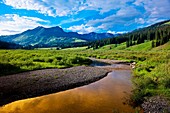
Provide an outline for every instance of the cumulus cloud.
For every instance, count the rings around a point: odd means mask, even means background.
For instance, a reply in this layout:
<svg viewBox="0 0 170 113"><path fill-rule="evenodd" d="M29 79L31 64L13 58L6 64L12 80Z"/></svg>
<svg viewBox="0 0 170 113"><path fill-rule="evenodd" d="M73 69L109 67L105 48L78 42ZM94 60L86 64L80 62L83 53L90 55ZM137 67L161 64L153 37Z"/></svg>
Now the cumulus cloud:
<svg viewBox="0 0 170 113"><path fill-rule="evenodd" d="M87 25L94 26L95 26L99 29L108 30L117 26L119 27L124 26L124 28L128 28L126 27L136 24L134 23L144 25L145 23L145 26L148 25L164 20L167 18L170 18L170 10L169 5L170 7L170 1L168 0L156 1L158 0L135 0L137 1L133 2L132 3L137 6L129 5L127 5L121 6L121 8L114 14L101 19L101 18L99 19L91 20L87 22ZM136 6L144 8L144 10L138 10ZM120 7L120 5L118 6Z"/></svg>
<svg viewBox="0 0 170 113"><path fill-rule="evenodd" d="M88 7L87 8L87 9L98 10L102 13L107 12L111 10L121 8L125 6L127 2L130 2L134 0L120 0L122 1L116 0L86 0L86 3Z"/></svg>
<svg viewBox="0 0 170 113"><path fill-rule="evenodd" d="M116 34L116 31L109 31L111 30L107 31L107 33Z"/></svg>
<svg viewBox="0 0 170 113"><path fill-rule="evenodd" d="M82 24L81 25L73 26L72 26L66 29L74 32L78 32L80 34L84 34L96 31L96 28Z"/></svg>
<svg viewBox="0 0 170 113"><path fill-rule="evenodd" d="M38 1L40 0L3 0L3 2L7 5L11 6L17 9L22 9L31 10L35 10L39 12L40 13L45 14L51 16L55 16L57 13L60 17L61 14L61 16L65 15L66 11L62 10L64 11L59 10L61 11L57 10L56 12L56 10L53 6L53 5L57 5L55 6L59 8L58 9L60 8L59 5L51 3L50 1L46 0Z"/></svg>
<svg viewBox="0 0 170 113"><path fill-rule="evenodd" d="M16 14L4 14L6 15L1 15L0 18L0 35L10 35L20 33L29 29L36 28L34 27L41 26L40 22L44 22L48 23L48 21L43 20L39 18L35 17L20 16Z"/></svg>
<svg viewBox="0 0 170 113"><path fill-rule="evenodd" d="M55 17L58 16L65 16L70 15L77 12L78 11L83 10L85 8L85 4L84 4L83 0L62 0L64 1L60 0L55 1L53 0L3 0L3 2L7 5L12 6L14 8L19 9L34 10L38 11L38 12L46 15Z"/></svg>
<svg viewBox="0 0 170 113"><path fill-rule="evenodd" d="M96 26L100 29L108 30L109 29L113 27L113 26L120 25L127 26L134 21L134 17L142 15L141 14L141 13L137 11L134 7L124 7L117 11L117 13L110 16L105 17L105 18L93 20L91 20L87 22L87 25L92 26Z"/></svg>
<svg viewBox="0 0 170 113"><path fill-rule="evenodd" d="M144 24L145 22L146 21L142 18L135 18L135 22L140 24Z"/></svg>
<svg viewBox="0 0 170 113"><path fill-rule="evenodd" d="M107 33L116 34L121 34L128 33L128 31L109 31L111 30L107 31Z"/></svg>
<svg viewBox="0 0 170 113"><path fill-rule="evenodd" d="M132 0L120 0L122 1L116 0L108 0L110 1L102 0L66 0L59 0L55 1L49 0L3 0L3 2L7 5L11 6L17 9L21 9L34 10L38 11L40 13L45 14L49 16L64 16L71 15L83 10L96 10L101 12L102 13L107 12L113 9L117 9L123 7L128 2L134 1Z"/></svg>
<svg viewBox="0 0 170 113"><path fill-rule="evenodd" d="M11 6L15 9L20 9L33 10L45 15L55 17L59 16L62 18L68 18L64 20L58 20L60 21L59 25L58 22L57 25L65 26L63 25L70 24L66 26L68 26L72 25L71 27L65 29L67 29L73 31L75 31L81 33L86 33L95 31L100 31L104 30L107 31L111 30L114 31L114 28L117 29L122 27L122 31L124 30L128 30L129 26L133 26L133 28L144 25L145 26L149 24L152 24L161 20L166 20L164 19L170 18L170 1L168 0L160 0L162 1L154 0L100 0L3 0L3 3L9 6ZM14 16L13 14L13 17L7 16L1 16L1 19L3 19L7 21L3 23L7 23L11 22L12 24L17 23L17 20L14 20L14 18L20 19L22 21L19 23L23 22L27 22L33 25L33 26L41 24L39 23L44 21L43 20L39 18L28 17L20 16ZM94 10L98 13L97 16L91 17L94 16L89 13L90 14L86 14L88 18L80 17L86 15L80 12L84 10ZM51 22L53 26L57 24L56 23ZM4 32L7 32L7 29L3 29ZM76 25L72 24L77 21ZM22 25L18 23L21 27L25 25ZM10 28L11 32L12 34L12 28L11 30ZM63 17L63 16L67 16L68 17ZM25 27L28 28L32 28L30 27ZM1 24L3 24L2 21ZM82 23L79 22L81 21ZM56 20L57 21L57 17Z"/></svg>
<svg viewBox="0 0 170 113"><path fill-rule="evenodd" d="M138 16L143 15L140 12L133 7L129 6L130 7L125 6L121 8L115 13L117 14L113 14L109 16L107 16L103 18L90 20L85 23L85 26L84 24L77 26L73 26L67 29L68 30L69 30L81 33L81 34L84 33L95 32L104 30L109 32L111 33L115 33L111 31L110 30L110 29L117 26L118 27L122 26L126 27L130 26L133 22L137 21L141 23L142 22L145 20L142 21L141 19L137 20L137 18L135 21L135 17Z"/></svg>
<svg viewBox="0 0 170 113"><path fill-rule="evenodd" d="M168 0L160 0L162 1L154 0L137 0L132 4L136 4L134 5L142 7L146 10L145 11L143 15L143 19L144 17L147 23L153 22L153 20L156 22L160 20L160 18L163 19L170 18L170 10L169 5L170 7L170 1Z"/></svg>

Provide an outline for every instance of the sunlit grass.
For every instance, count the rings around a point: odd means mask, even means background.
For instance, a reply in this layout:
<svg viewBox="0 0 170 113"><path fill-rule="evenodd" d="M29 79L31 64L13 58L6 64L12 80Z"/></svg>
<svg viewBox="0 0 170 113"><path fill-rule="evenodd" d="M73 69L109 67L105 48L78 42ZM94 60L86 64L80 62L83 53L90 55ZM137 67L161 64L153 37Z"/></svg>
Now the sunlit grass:
<svg viewBox="0 0 170 113"><path fill-rule="evenodd" d="M76 51L66 50L0 50L0 64L3 69L4 67L4 70L0 69L1 73L0 75L11 74L14 72L16 72L15 73L24 71L40 69L49 68L63 68L75 66L84 65L89 65L91 62L88 58L81 56L78 55ZM11 70L15 69L15 71L13 71ZM78 50L80 50L79 48ZM5 67L6 65L6 69ZM13 69L11 69L12 67Z"/></svg>
<svg viewBox="0 0 170 113"><path fill-rule="evenodd" d="M126 50L137 51L147 51L152 49L151 43L153 42L150 41L148 42L147 42L140 44L128 47L127 49L126 47Z"/></svg>

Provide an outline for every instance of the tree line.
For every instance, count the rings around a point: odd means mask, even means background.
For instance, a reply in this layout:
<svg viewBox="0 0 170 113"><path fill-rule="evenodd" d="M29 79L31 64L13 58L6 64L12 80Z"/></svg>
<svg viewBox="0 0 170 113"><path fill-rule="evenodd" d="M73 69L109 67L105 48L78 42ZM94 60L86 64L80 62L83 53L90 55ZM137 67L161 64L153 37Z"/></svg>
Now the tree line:
<svg viewBox="0 0 170 113"><path fill-rule="evenodd" d="M92 42L88 45L88 48L98 49L99 48L106 45L111 44L115 44L115 47L116 45L121 43L126 42L126 47L128 47L139 44L144 43L146 41L152 41L152 47L156 47L162 45L166 43L170 40L170 24L163 24L169 21L168 19L168 21L160 22L145 28L135 30L129 33L126 33L121 35L115 36L117 37L109 38Z"/></svg>
<svg viewBox="0 0 170 113"><path fill-rule="evenodd" d="M138 44L144 43L146 41L152 41L152 47L156 47L162 45L166 43L170 40L170 25L160 25L162 26L151 27L145 28L147 29L142 29L138 31L135 31L129 34L127 34L126 46L128 47L131 46Z"/></svg>

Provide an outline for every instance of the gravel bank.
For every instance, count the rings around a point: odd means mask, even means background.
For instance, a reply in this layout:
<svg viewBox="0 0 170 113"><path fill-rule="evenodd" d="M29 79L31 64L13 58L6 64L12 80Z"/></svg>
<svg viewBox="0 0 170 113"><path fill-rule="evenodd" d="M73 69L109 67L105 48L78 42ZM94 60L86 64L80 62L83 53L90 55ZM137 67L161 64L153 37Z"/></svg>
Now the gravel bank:
<svg viewBox="0 0 170 113"><path fill-rule="evenodd" d="M159 96L154 96L156 97L151 97L147 99L146 100L142 105L142 107L144 111L144 113L170 113L170 103L168 103L168 100L164 98Z"/></svg>
<svg viewBox="0 0 170 113"><path fill-rule="evenodd" d="M32 71L23 73L6 76L0 77L0 106L1 106L14 101L33 97L54 93L76 87L88 84L98 80L106 76L108 72L107 70L100 68L94 67L78 66L80 67L75 67L64 69L48 69Z"/></svg>

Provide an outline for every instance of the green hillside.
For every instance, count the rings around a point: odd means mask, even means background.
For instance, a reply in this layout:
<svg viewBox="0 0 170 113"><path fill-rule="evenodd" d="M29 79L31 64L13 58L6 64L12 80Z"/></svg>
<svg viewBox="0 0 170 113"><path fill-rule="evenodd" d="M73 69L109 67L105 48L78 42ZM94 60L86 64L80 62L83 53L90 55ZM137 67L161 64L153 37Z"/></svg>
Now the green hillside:
<svg viewBox="0 0 170 113"><path fill-rule="evenodd" d="M151 50L158 50L156 51L165 50L170 50L170 42L169 42L165 44L154 48Z"/></svg>
<svg viewBox="0 0 170 113"><path fill-rule="evenodd" d="M104 46L99 49L103 50L124 50L126 47L126 43L124 42L125 43L117 44L112 44Z"/></svg>
<svg viewBox="0 0 170 113"><path fill-rule="evenodd" d="M114 45L116 44L112 44L104 46L98 49L101 50L121 50L136 51L152 51L150 50L155 51L166 50L170 50L170 42L167 42L166 44L156 47L152 48L152 41L149 41L144 43L136 45L135 45L128 47L126 47L126 43L125 42L120 44Z"/></svg>
<svg viewBox="0 0 170 113"><path fill-rule="evenodd" d="M126 50L137 51L146 51L151 50L152 46L152 43L153 42L150 41L140 44L128 47L127 49L126 47Z"/></svg>
<svg viewBox="0 0 170 113"><path fill-rule="evenodd" d="M170 24L170 22L166 22L168 23L165 23L165 25L168 24Z"/></svg>

